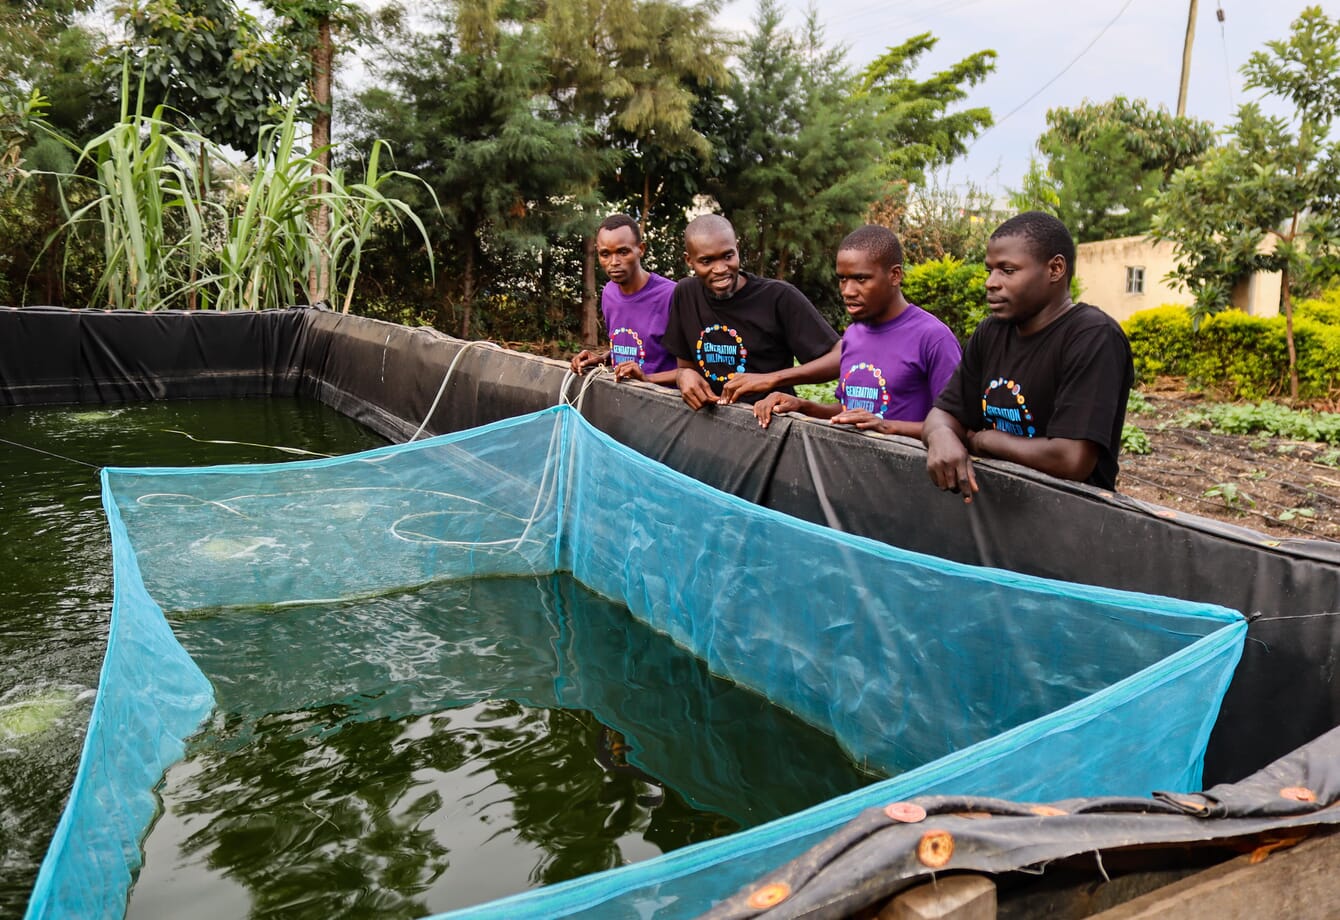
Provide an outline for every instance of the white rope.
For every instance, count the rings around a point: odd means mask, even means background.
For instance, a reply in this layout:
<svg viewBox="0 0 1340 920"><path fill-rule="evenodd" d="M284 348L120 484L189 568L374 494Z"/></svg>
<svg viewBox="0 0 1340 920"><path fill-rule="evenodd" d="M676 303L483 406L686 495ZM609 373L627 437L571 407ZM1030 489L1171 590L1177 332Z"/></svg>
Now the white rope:
<svg viewBox="0 0 1340 920"><path fill-rule="evenodd" d="M599 376L610 373L604 365L594 365L584 377L583 382L579 389L575 400L568 398L568 390L572 381L578 377L570 368L565 372L559 391L559 404L571 405L580 412L585 394L587 390Z"/></svg>
<svg viewBox="0 0 1340 920"><path fill-rule="evenodd" d="M422 423L408 441L413 442L422 434L436 410L450 378L458 363L466 352L471 348L477 346L486 346L494 349L501 350L500 346L490 341L482 340L476 340L465 343L458 351L450 363L435 397Z"/></svg>

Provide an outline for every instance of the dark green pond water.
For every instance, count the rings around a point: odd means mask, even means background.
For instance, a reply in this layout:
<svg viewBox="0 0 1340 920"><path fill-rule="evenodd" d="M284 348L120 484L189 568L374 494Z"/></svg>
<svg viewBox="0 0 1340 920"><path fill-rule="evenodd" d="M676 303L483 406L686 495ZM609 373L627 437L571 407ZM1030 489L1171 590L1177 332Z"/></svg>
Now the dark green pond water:
<svg viewBox="0 0 1340 920"><path fill-rule="evenodd" d="M216 687L219 707L161 789L164 811L144 843L146 861L128 905L132 917L228 917L419 917L642 859L769 820L871 782L831 740L753 694L711 677L696 659L565 576L445 583L349 605L172 614L173 628ZM8 440L94 465L188 465L293 459L275 446L335 454L375 446L381 440L319 404L289 400L154 404L112 409L0 410L0 536L11 550L0 571L0 915L20 914L72 780L104 648L111 587L110 547L94 468L3 443Z"/></svg>
<svg viewBox="0 0 1340 920"><path fill-rule="evenodd" d="M165 402L121 407L0 408L0 659L0 917L21 915L74 775L104 651L112 588L111 553L96 467L284 461L299 457L277 446L338 455L386 443L360 425L314 401L270 398L265 400Z"/></svg>
<svg viewBox="0 0 1340 920"><path fill-rule="evenodd" d="M163 794L165 812L145 843L147 859L130 901L129 917L173 917L188 900L194 917L420 917L636 861L794 812L869 782L826 737L753 693L712 677L697 659L566 576L443 583L418 591L345 605L170 618L179 637L216 688L218 709L209 730L190 744L186 761L170 769Z"/></svg>

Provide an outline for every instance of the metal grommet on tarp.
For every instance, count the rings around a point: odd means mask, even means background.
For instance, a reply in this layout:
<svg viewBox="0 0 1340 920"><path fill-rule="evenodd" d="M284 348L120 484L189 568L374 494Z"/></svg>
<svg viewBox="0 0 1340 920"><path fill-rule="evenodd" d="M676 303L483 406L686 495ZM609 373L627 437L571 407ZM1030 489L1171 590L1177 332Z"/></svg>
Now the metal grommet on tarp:
<svg viewBox="0 0 1340 920"><path fill-rule="evenodd" d="M924 820L927 816L925 809L918 805L908 802L895 802L885 807L884 814L895 822L906 823L918 823Z"/></svg>
<svg viewBox="0 0 1340 920"><path fill-rule="evenodd" d="M954 852L954 838L949 832L942 830L930 830L925 833L920 840L917 849L917 858L924 865L933 869L941 868L949 862Z"/></svg>
<svg viewBox="0 0 1340 920"><path fill-rule="evenodd" d="M763 886L749 895L746 903L749 908L759 910L770 909L783 901L791 895L791 887L784 882L775 882Z"/></svg>
<svg viewBox="0 0 1340 920"><path fill-rule="evenodd" d="M1280 790L1281 797L1295 801L1307 803L1316 802L1317 796L1315 792L1307 787L1297 786L1290 786Z"/></svg>

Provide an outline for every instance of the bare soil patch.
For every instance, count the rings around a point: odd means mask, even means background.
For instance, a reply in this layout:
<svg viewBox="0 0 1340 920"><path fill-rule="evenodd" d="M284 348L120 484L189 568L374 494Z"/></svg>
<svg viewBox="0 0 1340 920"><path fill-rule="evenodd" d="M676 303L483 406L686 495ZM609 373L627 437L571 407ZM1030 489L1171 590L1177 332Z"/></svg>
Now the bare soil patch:
<svg viewBox="0 0 1340 920"><path fill-rule="evenodd" d="M1129 412L1126 421L1144 430L1152 449L1148 455L1121 454L1118 491L1131 497L1186 512L1247 527L1275 537L1340 540L1340 450L1323 443L1288 440L1256 435L1227 435L1196 427L1185 427L1183 415L1204 400L1177 388L1143 390L1149 409L1138 414Z"/></svg>

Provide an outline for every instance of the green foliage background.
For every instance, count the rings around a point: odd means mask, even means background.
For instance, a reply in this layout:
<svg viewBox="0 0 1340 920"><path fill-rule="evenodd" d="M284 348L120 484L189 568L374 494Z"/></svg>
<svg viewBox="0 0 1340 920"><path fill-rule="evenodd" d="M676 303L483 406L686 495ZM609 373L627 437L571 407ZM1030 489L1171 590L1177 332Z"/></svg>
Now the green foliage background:
<svg viewBox="0 0 1340 920"><path fill-rule="evenodd" d="M986 268L980 263L966 263L950 255L904 268L902 288L907 299L937 316L963 341L967 339L987 314L985 296Z"/></svg>
<svg viewBox="0 0 1340 920"><path fill-rule="evenodd" d="M337 62L356 57L372 76L364 88L335 102L342 138L332 152L336 170L361 176L378 140L388 141L394 169L382 168L379 193L412 209L429 232L427 245L397 219L374 219L361 228L354 311L502 339L555 339L567 344L589 334L600 278L588 246L598 220L617 210L640 219L649 242L648 266L672 277L683 275L680 237L689 207L720 209L736 224L747 269L791 281L837 318L832 259L835 241L872 217L872 206L951 161L992 121L988 110L964 105L968 91L994 71L994 52L983 50L926 77L917 72L937 41L929 32L906 39L859 72L825 39L817 13L797 30L786 28L776 0L760 0L752 29L736 37L718 29L718 0L557 0L543 5L456 0L435 7L427 20L400 15L354 16L333 0L273 0L241 7L230 0L124 0L109 34L82 18L92 0L28 0L0 15L0 70L20 92L0 97L0 223L10 244L0 262L0 299L9 302L189 307L202 275L173 263L185 233L200 274L234 268L207 216L219 207L245 209L249 189L270 189L271 164L253 159L259 137L296 105L303 118L316 117L309 93L312 20L337 21ZM94 160L73 161L90 139L128 126L120 74L128 63L144 114L185 132L158 163L172 184L151 182L147 160L132 202ZM109 215L113 237L134 243L142 217L161 243L129 259L120 243L99 254L104 233L68 218L95 201L127 203ZM136 297L118 296L106 259L134 265ZM284 217L286 233L307 234L310 220L297 198ZM23 110L29 89L42 93L43 111ZM153 296L139 286L146 275L156 279ZM237 153L228 163L217 158L225 144Z"/></svg>
<svg viewBox="0 0 1340 920"><path fill-rule="evenodd" d="M1198 330L1193 330L1192 311L1186 307L1167 305L1136 313L1123 324L1132 346L1138 381L1149 382L1158 375L1186 376L1191 385L1218 392L1230 398L1260 400L1289 394L1289 368L1284 317L1255 317L1229 310L1206 318ZM1306 400L1330 400L1340 393L1340 297L1339 290L1320 300L1304 302L1293 328L1300 372L1300 398Z"/></svg>

